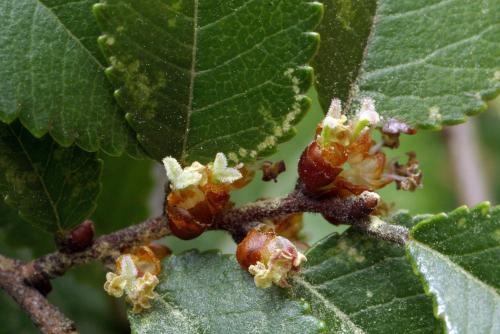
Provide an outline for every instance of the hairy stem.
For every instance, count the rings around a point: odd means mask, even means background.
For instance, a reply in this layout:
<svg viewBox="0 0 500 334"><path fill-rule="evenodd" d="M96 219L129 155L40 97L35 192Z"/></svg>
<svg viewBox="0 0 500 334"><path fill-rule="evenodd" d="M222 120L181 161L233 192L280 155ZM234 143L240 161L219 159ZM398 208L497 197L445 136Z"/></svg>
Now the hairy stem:
<svg viewBox="0 0 500 334"><path fill-rule="evenodd" d="M95 260L99 260L105 263L110 261L117 257L126 248L146 244L170 234L166 217L162 216L156 218L150 219L140 224L134 225L107 235L102 236L96 239L91 247L81 252L73 253L68 253L59 251L45 255L27 264L26 267L31 267L37 272L43 273L43 276L50 279L64 274L71 266L87 263Z"/></svg>
<svg viewBox="0 0 500 334"><path fill-rule="evenodd" d="M249 230L261 221L265 219L301 212L310 212L321 213L330 216L334 216L339 223L351 224L352 222L367 216L373 211L378 204L379 198L378 194L370 192L365 192L358 196L354 196L346 198L338 198L316 199L306 196L301 190L296 190L286 197L257 201L238 208L231 209L223 212L217 217L214 226L215 229L223 229L229 231L233 236L236 242L241 241L246 235Z"/></svg>
<svg viewBox="0 0 500 334"><path fill-rule="evenodd" d="M126 249L135 246L145 244L171 234L167 218L163 215L95 239L89 248L78 252L63 250L48 254L26 264L0 256L0 286L19 303L30 316L35 324L44 332L63 333L75 332L74 325L56 308L48 303L44 296L37 290L46 291L43 287L50 286L49 280L62 275L73 266L98 260L108 265ZM296 190L285 197L254 202L238 208L232 208L224 211L215 218L212 229L228 230L236 241L240 241L250 229L263 220L301 212L314 212L333 217L340 223L349 224L377 238L403 244L408 239L408 232L405 228L388 224L369 216L379 203L379 197L376 193L365 192L360 195L346 198L330 198L320 199L306 196L299 185Z"/></svg>
<svg viewBox="0 0 500 334"><path fill-rule="evenodd" d="M408 240L409 236L409 231L406 227L402 226L389 224L376 217L373 216L368 218L362 219L354 223L353 227L361 231L378 239L384 240L396 243L401 245L405 245Z"/></svg>

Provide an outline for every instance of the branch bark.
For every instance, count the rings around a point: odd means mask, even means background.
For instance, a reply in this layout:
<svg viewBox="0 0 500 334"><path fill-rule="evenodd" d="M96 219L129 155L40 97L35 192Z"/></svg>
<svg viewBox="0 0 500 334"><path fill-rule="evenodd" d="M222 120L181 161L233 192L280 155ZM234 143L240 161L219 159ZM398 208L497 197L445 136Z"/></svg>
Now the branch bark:
<svg viewBox="0 0 500 334"><path fill-rule="evenodd" d="M62 334L77 333L73 322L69 319L54 306L50 304L44 296L34 288L27 285L24 281L22 273L22 265L19 261L12 260L0 255L0 287L15 300L28 315L34 324L44 333Z"/></svg>
<svg viewBox="0 0 500 334"><path fill-rule="evenodd" d="M127 248L145 244L171 234L166 216L161 216L97 238L88 249L78 252L58 251L41 257L25 264L2 257L0 259L0 286L16 300L30 316L35 324L45 333L75 333L74 324L56 308L48 303L44 296L33 287L47 286L51 279L62 275L73 266L97 260L109 265ZM285 197L254 202L238 208L229 209L216 216L212 228L226 230L232 234L236 241L241 240L252 227L262 220L300 212L314 212L332 216L340 223L350 224L363 231L378 238L404 244L408 234L406 229L383 223L373 221L368 218L379 202L379 197L376 193L366 192L360 195L347 198L334 198L318 199L309 197L302 192L300 187Z"/></svg>

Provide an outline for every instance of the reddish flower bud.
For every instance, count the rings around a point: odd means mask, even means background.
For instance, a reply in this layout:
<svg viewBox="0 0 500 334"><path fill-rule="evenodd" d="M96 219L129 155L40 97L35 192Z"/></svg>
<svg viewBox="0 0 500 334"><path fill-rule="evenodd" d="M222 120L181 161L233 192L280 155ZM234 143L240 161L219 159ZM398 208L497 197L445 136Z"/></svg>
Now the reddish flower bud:
<svg viewBox="0 0 500 334"><path fill-rule="evenodd" d="M154 242L153 242L148 245L148 246L154 254L159 260L161 260L166 257L171 255L173 253L172 252L167 246Z"/></svg>
<svg viewBox="0 0 500 334"><path fill-rule="evenodd" d="M82 223L69 232L63 235L56 236L56 243L58 244L61 251L69 253L73 253L82 251L86 249L92 245L95 231L94 226L92 221L87 220Z"/></svg>
<svg viewBox="0 0 500 334"><path fill-rule="evenodd" d="M320 194L324 192L326 187L331 184L342 170L342 168L332 165L325 157L322 153L322 149L317 141L313 141L303 152L300 158L298 166L298 171L300 179L305 186L306 190L314 194Z"/></svg>
<svg viewBox="0 0 500 334"><path fill-rule="evenodd" d="M270 287L273 283L284 288L288 286L287 278L290 273L298 271L301 263L306 260L305 256L299 252L292 242L285 238L277 235L272 232L263 232L253 229L238 246L236 255L238 261L242 267L254 275L254 280L257 287L264 288Z"/></svg>
<svg viewBox="0 0 500 334"><path fill-rule="evenodd" d="M179 207L173 206L167 206L167 213L169 220L169 226L171 230L172 234L184 240L194 239L203 233L206 229L206 225L203 225L194 218L188 210Z"/></svg>

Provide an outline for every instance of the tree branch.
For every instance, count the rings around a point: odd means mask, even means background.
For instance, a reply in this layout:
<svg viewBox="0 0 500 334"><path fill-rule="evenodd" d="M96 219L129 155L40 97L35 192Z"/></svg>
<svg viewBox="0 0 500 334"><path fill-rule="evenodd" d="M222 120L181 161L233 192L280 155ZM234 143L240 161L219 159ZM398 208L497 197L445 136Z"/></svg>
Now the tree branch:
<svg viewBox="0 0 500 334"><path fill-rule="evenodd" d="M73 266L97 260L109 264L127 248L145 244L171 234L166 216L161 216L97 238L88 249L78 252L63 250L48 254L25 264L1 257L0 266L0 286L16 300L30 316L35 324L43 331L49 333L74 333L74 324L48 302L34 287L42 291L41 287L49 285L50 279L60 276ZM252 227L262 220L300 212L315 212L334 217L340 223L350 224L363 231L378 238L404 244L408 234L406 229L384 223L371 220L367 218L379 203L379 197L376 193L366 192L360 195L346 198L331 198L319 199L309 197L303 193L300 187L287 196L281 198L257 201L238 208L232 208L224 211L215 218L212 229L226 230L232 234L236 241L240 241Z"/></svg>
<svg viewBox="0 0 500 334"><path fill-rule="evenodd" d="M160 215L160 217L149 219L142 223L128 227L110 234L102 236L96 239L91 247L81 252L73 253L68 253L59 251L45 255L25 265L29 269L25 271L32 274L26 278L30 283L36 285L33 280L39 279L39 275L33 273L42 273L43 277L50 279L63 275L68 269L75 265L83 264L97 260L108 263L118 256L126 248L146 244L170 234L166 217Z"/></svg>
<svg viewBox="0 0 500 334"><path fill-rule="evenodd" d="M34 324L44 333L62 334L77 333L73 322L62 314L55 306L51 305L43 295L35 289L25 284L22 273L22 265L19 261L12 260L0 255L0 287L15 300L28 315Z"/></svg>
<svg viewBox="0 0 500 334"><path fill-rule="evenodd" d="M285 197L258 201L236 208L224 211L215 219L214 229L221 229L229 231L237 243L246 236L247 232L261 221L265 219L282 216L295 213L304 212L322 213L330 216L334 216L339 223L351 224L351 223L369 215L375 208L379 201L379 195L372 192L365 192L358 196L354 196L346 198L337 198L315 199L307 196L299 189L294 191Z"/></svg>
<svg viewBox="0 0 500 334"><path fill-rule="evenodd" d="M396 243L401 245L405 245L408 240L409 236L409 231L406 227L398 225L393 225L383 221L377 217L371 215L371 217L359 220L352 224L354 228L359 230L378 239L384 240Z"/></svg>

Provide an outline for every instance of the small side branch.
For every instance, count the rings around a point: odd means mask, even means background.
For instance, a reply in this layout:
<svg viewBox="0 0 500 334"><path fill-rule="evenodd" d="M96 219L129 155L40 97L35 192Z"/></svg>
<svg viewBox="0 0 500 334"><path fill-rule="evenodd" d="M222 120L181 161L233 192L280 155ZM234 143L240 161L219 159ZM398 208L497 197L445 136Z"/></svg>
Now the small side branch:
<svg viewBox="0 0 500 334"><path fill-rule="evenodd" d="M0 255L0 287L15 300L28 315L34 324L44 333L62 334L77 333L75 329L74 323L58 310L55 306L51 305L43 295L35 289L25 284L23 277L20 273L22 272L21 263L7 258Z"/></svg>
<svg viewBox="0 0 500 334"><path fill-rule="evenodd" d="M370 235L378 239L384 240L396 243L404 246L408 240L409 236L409 231L406 227L397 225L393 225L385 222L378 218L379 217L372 217L359 220L353 224L352 223L353 227Z"/></svg>
<svg viewBox="0 0 500 334"><path fill-rule="evenodd" d="M145 244L163 237L170 234L166 217L161 216L156 218L150 219L140 224L134 225L107 235L102 236L96 239L91 247L81 252L73 253L67 253L59 251L45 255L25 265L28 273L42 273L44 278L51 279L63 275L68 269L75 265L83 264L97 260L108 263L118 256L124 249L135 246ZM36 283L31 280L40 278L40 275L34 274L27 278L30 283L36 285Z"/></svg>

